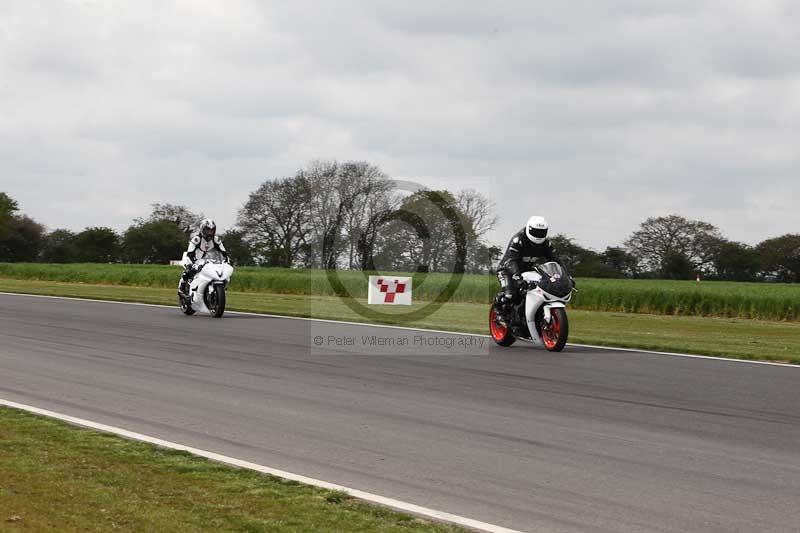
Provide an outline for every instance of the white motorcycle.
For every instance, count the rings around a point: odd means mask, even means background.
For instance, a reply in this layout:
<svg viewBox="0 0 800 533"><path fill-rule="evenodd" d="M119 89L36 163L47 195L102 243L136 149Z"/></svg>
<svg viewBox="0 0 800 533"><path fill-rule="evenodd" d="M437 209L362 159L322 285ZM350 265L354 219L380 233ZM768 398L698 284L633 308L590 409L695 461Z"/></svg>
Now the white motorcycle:
<svg viewBox="0 0 800 533"><path fill-rule="evenodd" d="M216 318L222 317L226 306L226 290L234 270L232 266L218 257L208 257L195 263L196 273L189 286L188 294L178 289L180 309L187 315L192 315L198 312L205 312ZM182 261L184 267L190 266L193 262L184 254Z"/></svg>
<svg viewBox="0 0 800 533"><path fill-rule="evenodd" d="M496 313L496 304L492 305L489 317L490 335L499 346L511 346L518 338L528 341L537 346L544 346L548 351L557 352L562 351L568 339L569 325L565 306L570 300L575 289L572 280L557 262L548 262L531 271L522 273L524 297L520 303L511 309L509 324Z"/></svg>

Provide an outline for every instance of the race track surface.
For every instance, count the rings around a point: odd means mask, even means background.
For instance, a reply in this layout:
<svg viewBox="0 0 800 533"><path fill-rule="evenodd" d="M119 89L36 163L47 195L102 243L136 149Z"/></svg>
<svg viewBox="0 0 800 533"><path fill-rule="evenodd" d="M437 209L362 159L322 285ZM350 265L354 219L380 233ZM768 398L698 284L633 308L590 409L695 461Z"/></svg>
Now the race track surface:
<svg viewBox="0 0 800 533"><path fill-rule="evenodd" d="M563 354L552 354L519 344L505 350L489 346L486 338L233 314L217 320L203 316L187 317L170 308L0 295L0 398L44 408L432 508L524 531L605 532L800 531L800 368L569 347Z"/></svg>

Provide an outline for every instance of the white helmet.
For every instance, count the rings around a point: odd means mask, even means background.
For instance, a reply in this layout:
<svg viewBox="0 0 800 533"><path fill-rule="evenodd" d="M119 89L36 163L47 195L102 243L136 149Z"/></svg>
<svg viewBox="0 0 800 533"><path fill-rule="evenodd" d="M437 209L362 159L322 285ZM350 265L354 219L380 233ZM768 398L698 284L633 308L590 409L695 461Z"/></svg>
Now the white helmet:
<svg viewBox="0 0 800 533"><path fill-rule="evenodd" d="M538 244L542 244L545 242L548 232L549 226L547 221L544 217L538 216L533 216L528 219L525 230L527 238L533 243Z"/></svg>

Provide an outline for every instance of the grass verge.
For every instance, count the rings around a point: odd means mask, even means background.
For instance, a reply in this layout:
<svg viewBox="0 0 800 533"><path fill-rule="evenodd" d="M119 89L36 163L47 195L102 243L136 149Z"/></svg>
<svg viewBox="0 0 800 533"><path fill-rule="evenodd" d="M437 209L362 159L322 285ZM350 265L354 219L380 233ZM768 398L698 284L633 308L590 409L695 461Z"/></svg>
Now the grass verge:
<svg viewBox="0 0 800 533"><path fill-rule="evenodd" d="M390 532L455 532L463 529L445 524L434 523L357 501L344 494L316 488L250 471L232 468L181 452L168 450L71 425L0 406L0 531L23 531L198 531L298 532L317 531Z"/></svg>
<svg viewBox="0 0 800 533"><path fill-rule="evenodd" d="M584 310L686 316L704 316L800 322L800 284L786 284L641 280L578 279L579 293L573 298L572 308ZM0 263L0 277L14 279L169 288L176 286L180 267L160 265ZM337 295L324 270L239 267L232 279L232 291L327 296ZM481 303L491 301L498 288L496 277L487 275L463 275L451 301L462 303ZM414 296L420 300L435 300L452 278L447 273L413 274ZM349 295L358 298L366 298L367 285L364 272L336 271L336 275Z"/></svg>
<svg viewBox="0 0 800 533"><path fill-rule="evenodd" d="M758 360L777 361L800 364L800 323L764 321L723 318L691 317L584 311L569 309L571 342L578 343ZM241 292L229 292L229 310L362 322L367 320L353 312L340 298L333 297ZM4 279L0 278L0 291L33 294L172 305L177 306L175 289L65 283ZM388 306L381 309L385 314L378 322L385 324L474 333L486 333L488 304L448 303L437 312L421 321L411 322L403 315L408 308Z"/></svg>

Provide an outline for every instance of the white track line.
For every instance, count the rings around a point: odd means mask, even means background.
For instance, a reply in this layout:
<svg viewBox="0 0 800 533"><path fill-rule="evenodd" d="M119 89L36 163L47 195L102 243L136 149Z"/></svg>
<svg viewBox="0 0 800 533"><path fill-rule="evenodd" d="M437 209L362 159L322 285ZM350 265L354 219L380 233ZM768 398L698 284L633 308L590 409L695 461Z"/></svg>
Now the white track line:
<svg viewBox="0 0 800 533"><path fill-rule="evenodd" d="M489 335L410 327L335 320L270 314L238 311L227 311L225 313L281 319L312 321L318 322L380 328L406 330L453 335L490 338ZM678 357L710 360L722 362L728 362L787 367L798 369L800 365L766 361L760 361L710 356L648 350L632 348L627 348L582 344L568 343L568 346L605 350ZM178 308L169 305L94 299L85 298L6 292L0 291L0 295L20 296L69 300L89 302L130 305L165 308Z"/></svg>
<svg viewBox="0 0 800 533"><path fill-rule="evenodd" d="M56 419L77 425L170 449L188 452L194 455L229 465L250 470L325 489L344 492L355 498L401 511L482 531L493 533L521 533L518 531L502 527L458 515L431 509L413 504L367 492L249 462L209 451L191 447L119 428L7 400L0 399L0 405Z"/></svg>
<svg viewBox="0 0 800 533"><path fill-rule="evenodd" d="M766 361L747 360L712 356L698 355L657 351L643 350L632 348L620 348L596 345L578 344L568 344L572 346L587 348L639 353L668 356L674 356L688 358L702 359L726 362L746 363L773 366L786 367L800 369L800 365Z"/></svg>

